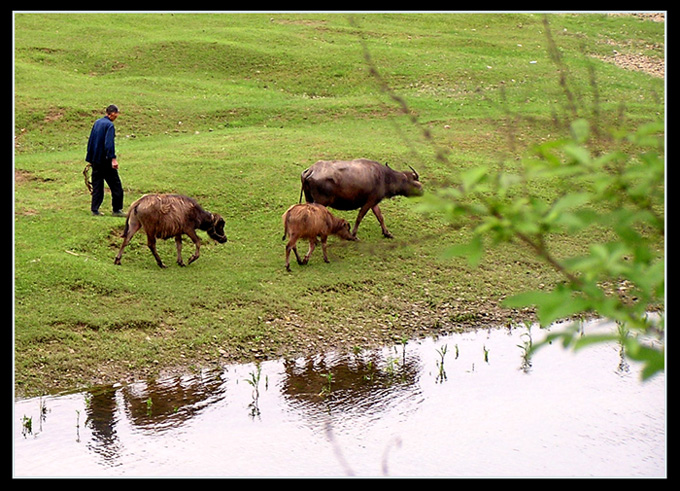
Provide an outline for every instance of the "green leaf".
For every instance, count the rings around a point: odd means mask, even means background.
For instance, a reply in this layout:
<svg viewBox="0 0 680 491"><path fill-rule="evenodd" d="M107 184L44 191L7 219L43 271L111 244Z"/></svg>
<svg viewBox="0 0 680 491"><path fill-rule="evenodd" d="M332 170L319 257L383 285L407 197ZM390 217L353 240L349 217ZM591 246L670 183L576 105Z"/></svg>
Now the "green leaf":
<svg viewBox="0 0 680 491"><path fill-rule="evenodd" d="M565 212L581 206L590 201L590 193L571 193L563 196L556 201L555 201L544 219L548 223L552 223L558 221L565 224L569 223L573 224L582 223L579 216L570 213L568 214Z"/></svg>
<svg viewBox="0 0 680 491"><path fill-rule="evenodd" d="M641 145L650 146L660 145L663 141L661 137L665 130L665 123L662 121L658 121L641 125L637 130L637 131L629 136L629 140Z"/></svg>
<svg viewBox="0 0 680 491"><path fill-rule="evenodd" d="M480 166L467 170L463 172L461 177L462 179L463 189L467 192L474 190L480 183L484 181L487 176L488 170L485 166Z"/></svg>
<svg viewBox="0 0 680 491"><path fill-rule="evenodd" d="M513 186L522 182L521 176L514 174L504 172L500 172L498 176L497 181L498 189L498 193L500 197L505 197L512 186Z"/></svg>
<svg viewBox="0 0 680 491"><path fill-rule="evenodd" d="M580 336L573 341L573 348L575 351L586 347L595 344L614 341L618 341L620 338L620 336L614 333L610 334L588 334Z"/></svg>
<svg viewBox="0 0 680 491"><path fill-rule="evenodd" d="M554 290L550 292L540 291L531 291L512 296L503 301L503 305L510 307L524 307L532 305L536 306L538 318L542 327L545 327L557 321L588 310L589 304L587 300L583 298L575 296L571 290L561 284Z"/></svg>
<svg viewBox="0 0 680 491"><path fill-rule="evenodd" d="M566 145L564 148L565 154L572 158L576 162L580 164L589 165L592 160L591 155L587 148L579 145Z"/></svg>
<svg viewBox="0 0 680 491"><path fill-rule="evenodd" d="M664 370L665 366L665 351L663 348L659 349L644 345L634 338L627 338L624 345L626 356L636 361L644 363L642 374L642 379L646 380L659 372Z"/></svg>
<svg viewBox="0 0 680 491"><path fill-rule="evenodd" d="M585 143L588 139L590 131L589 126L590 126L588 121L584 119L577 119L571 123L570 128L572 137L577 143L581 144Z"/></svg>
<svg viewBox="0 0 680 491"><path fill-rule="evenodd" d="M457 257L466 257L470 265L477 266L481 260L484 250L482 238L477 234L468 244L458 244L448 247L444 252L444 258Z"/></svg>

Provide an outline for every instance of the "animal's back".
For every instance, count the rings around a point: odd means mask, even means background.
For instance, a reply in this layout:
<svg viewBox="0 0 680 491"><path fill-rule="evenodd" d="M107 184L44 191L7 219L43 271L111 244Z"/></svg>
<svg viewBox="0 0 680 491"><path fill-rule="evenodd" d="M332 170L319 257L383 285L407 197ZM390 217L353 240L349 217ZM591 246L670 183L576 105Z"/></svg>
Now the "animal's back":
<svg viewBox="0 0 680 491"><path fill-rule="evenodd" d="M376 169L382 166L379 162L366 159L356 159L352 160L342 160L318 161L311 167L312 171L310 178L315 179L327 179L331 177L338 179L344 179L351 176L354 181L373 175Z"/></svg>
<svg viewBox="0 0 680 491"><path fill-rule="evenodd" d="M315 237L319 232L320 227L326 224L329 213L325 207L319 204L313 203L304 203L291 206L283 215L284 237L288 236L293 232L299 237Z"/></svg>
<svg viewBox="0 0 680 491"><path fill-rule="evenodd" d="M355 159L351 160L318 161L303 174L303 188L307 201L319 203L336 209L349 210L359 208L375 192L376 186L382 181L378 178L382 164L366 159Z"/></svg>
<svg viewBox="0 0 680 491"><path fill-rule="evenodd" d="M132 204L129 211L128 218L138 220L145 229L157 237L162 239L177 235L183 231L185 218L193 208L198 206L195 200L186 196L174 194L146 194L141 197Z"/></svg>
<svg viewBox="0 0 680 491"><path fill-rule="evenodd" d="M188 210L196 206L195 200L186 196L174 194L146 194L141 197L130 206L130 211L135 210L138 215L151 213L165 215L172 213L178 210Z"/></svg>

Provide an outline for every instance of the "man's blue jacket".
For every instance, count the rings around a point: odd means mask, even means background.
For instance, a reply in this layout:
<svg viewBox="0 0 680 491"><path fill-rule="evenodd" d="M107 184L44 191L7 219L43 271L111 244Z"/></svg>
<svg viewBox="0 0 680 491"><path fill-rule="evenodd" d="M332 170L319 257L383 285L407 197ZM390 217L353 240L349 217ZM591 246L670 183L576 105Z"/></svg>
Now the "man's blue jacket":
<svg viewBox="0 0 680 491"><path fill-rule="evenodd" d="M110 165L112 159L116 158L115 149L115 128L113 123L109 118L105 116L95 122L92 128L88 143L86 159L85 160L94 166Z"/></svg>

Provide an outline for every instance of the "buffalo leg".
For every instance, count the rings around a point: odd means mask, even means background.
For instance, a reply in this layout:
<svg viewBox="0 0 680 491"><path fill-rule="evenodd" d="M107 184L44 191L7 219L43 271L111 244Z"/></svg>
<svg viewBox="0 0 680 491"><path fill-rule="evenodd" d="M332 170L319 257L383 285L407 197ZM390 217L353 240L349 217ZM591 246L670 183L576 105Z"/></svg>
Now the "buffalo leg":
<svg viewBox="0 0 680 491"><path fill-rule="evenodd" d="M316 239L314 238L315 239L310 239L309 244L309 250L307 254L305 256L300 264L305 266L308 262L310 257L316 246Z"/></svg>
<svg viewBox="0 0 680 491"><path fill-rule="evenodd" d="M119 265L121 264L121 259L123 251L137 231L142 227L137 221L132 221L129 225L127 232L124 236L124 240L118 253L114 260L114 264Z"/></svg>
<svg viewBox="0 0 680 491"><path fill-rule="evenodd" d="M382 230L383 235L387 238L393 238L393 235L388 231L384 222L384 219L380 209L378 205L376 203L376 205L372 207L372 210L379 222Z"/></svg>
<svg viewBox="0 0 680 491"><path fill-rule="evenodd" d="M323 258L325 263L329 263L328 257L327 254L327 239L326 235L321 237L321 242L323 254Z"/></svg>
<svg viewBox="0 0 680 491"><path fill-rule="evenodd" d="M199 238L194 230L189 230L191 231L187 231L187 235L190 237L193 242L195 246L195 250L194 254L190 257L188 263L190 264L199 258L200 254L200 245L201 243Z"/></svg>
<svg viewBox="0 0 680 491"><path fill-rule="evenodd" d="M290 271L290 263L289 258L291 250L295 253L298 264L302 264L296 246L297 238L291 238L286 246L285 265L287 271Z"/></svg>
<svg viewBox="0 0 680 491"><path fill-rule="evenodd" d="M175 239L177 254L177 264L180 266L185 266L184 262L183 261L181 253L182 249L182 238L181 234L176 236L175 235Z"/></svg>
<svg viewBox="0 0 680 491"><path fill-rule="evenodd" d="M357 216L354 227L352 231L352 235L356 238L359 225L365 215L372 206L368 204L365 204L360 210Z"/></svg>
<svg viewBox="0 0 680 491"><path fill-rule="evenodd" d="M148 234L147 235L147 245L157 262L158 266L162 268L166 268L158 254L156 248L156 239L154 235Z"/></svg>
<svg viewBox="0 0 680 491"><path fill-rule="evenodd" d="M287 244L286 246L285 259L285 267L287 271L291 271L290 268L290 263L289 259L291 249L290 244Z"/></svg>

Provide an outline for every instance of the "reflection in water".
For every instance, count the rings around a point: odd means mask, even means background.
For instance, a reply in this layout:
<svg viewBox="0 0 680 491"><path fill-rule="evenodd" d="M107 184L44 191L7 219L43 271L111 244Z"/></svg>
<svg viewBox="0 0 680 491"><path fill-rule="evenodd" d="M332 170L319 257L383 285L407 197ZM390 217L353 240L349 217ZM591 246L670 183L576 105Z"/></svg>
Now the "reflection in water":
<svg viewBox="0 0 680 491"><path fill-rule="evenodd" d="M645 385L638 381L638 368L624 364L618 347L602 346L574 354L547 346L530 359L526 355L532 332L522 329L466 332L440 339L414 341L388 349L350 353L330 353L303 359L265 362L121 386L103 387L81 393L15 402L15 476L23 476L429 476L549 476L554 475L665 476L665 399L663 374ZM41 422L30 434L22 435L22 417Z"/></svg>
<svg viewBox="0 0 680 491"><path fill-rule="evenodd" d="M95 389L84 393L85 401L86 426L92 431L92 437L87 444L90 449L101 457L103 462L111 466L119 465L118 458L121 452L122 444L116 430L122 418L140 432L152 434L179 427L185 422L190 420L211 404L218 402L224 397L224 388L219 374L200 374L196 376L179 376L133 384L118 388L108 386Z"/></svg>
<svg viewBox="0 0 680 491"><path fill-rule="evenodd" d="M419 356L407 356L404 349L399 357L396 350L371 351L349 354L327 354L314 357L283 362L285 376L280 386L282 395L288 406L304 417L306 424L313 428L322 427L344 476L356 475L345 455L345 451L336 436L334 428L342 428L348 420L360 424L362 420L378 419L401 401L418 395L418 380L421 368ZM386 455L382 459L383 474L387 473ZM389 442L387 449L393 444Z"/></svg>
<svg viewBox="0 0 680 491"><path fill-rule="evenodd" d="M343 355L328 354L306 359L283 361L285 377L281 387L281 392L291 405L306 413L310 419L317 420L319 414L331 414L342 409L343 415L379 413L386 410L391 403L396 403L400 397L409 396L416 390L420 371L419 356L404 356L377 351Z"/></svg>
<svg viewBox="0 0 680 491"><path fill-rule="evenodd" d="M128 419L135 427L151 432L156 432L174 428L193 418L207 407L224 399L225 395L225 389L220 372L205 372L195 376L180 376L129 385L121 389L122 394Z"/></svg>
<svg viewBox="0 0 680 491"><path fill-rule="evenodd" d="M88 393L85 397L89 399L89 402L85 408L86 420L85 425L90 428L92 434L92 438L87 440L87 445L90 450L101 457L101 460L115 466L117 457L120 452L120 442L116 431L117 419L117 392L111 388L108 387Z"/></svg>

